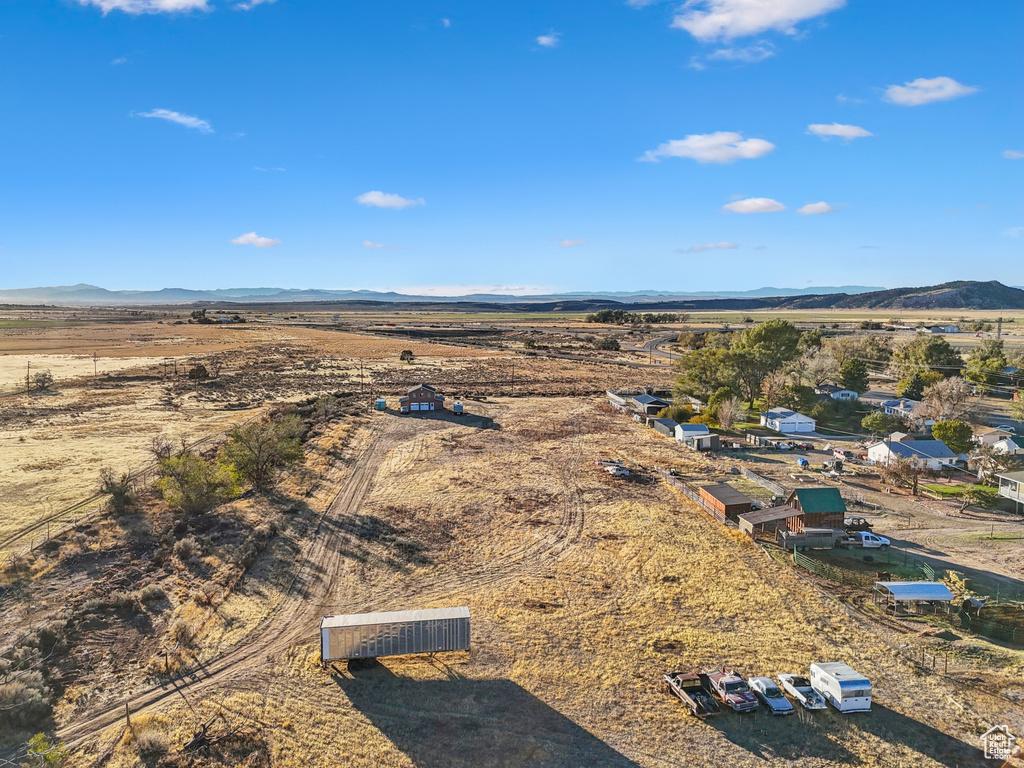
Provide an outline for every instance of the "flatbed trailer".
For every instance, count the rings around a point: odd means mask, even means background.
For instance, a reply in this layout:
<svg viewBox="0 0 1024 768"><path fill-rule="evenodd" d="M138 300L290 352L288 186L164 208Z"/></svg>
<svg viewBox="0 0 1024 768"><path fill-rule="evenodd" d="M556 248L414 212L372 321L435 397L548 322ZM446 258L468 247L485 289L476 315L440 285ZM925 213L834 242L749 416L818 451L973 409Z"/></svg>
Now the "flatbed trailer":
<svg viewBox="0 0 1024 768"><path fill-rule="evenodd" d="M718 714L721 708L711 693L710 682L705 674L696 672L674 672L664 675L667 690L683 701L694 716L701 717Z"/></svg>

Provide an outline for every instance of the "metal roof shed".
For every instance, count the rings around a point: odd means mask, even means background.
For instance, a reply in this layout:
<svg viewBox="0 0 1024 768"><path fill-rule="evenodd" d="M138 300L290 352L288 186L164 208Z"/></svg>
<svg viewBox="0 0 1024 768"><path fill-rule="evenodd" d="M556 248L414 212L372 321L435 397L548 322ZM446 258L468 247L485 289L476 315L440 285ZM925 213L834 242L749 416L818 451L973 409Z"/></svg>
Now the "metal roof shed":
<svg viewBox="0 0 1024 768"><path fill-rule="evenodd" d="M875 583L873 600L875 604L881 607L887 612L891 611L895 616L901 608L904 613L920 613L925 604L935 613L939 605L944 605L947 613L954 595L946 585L940 582L914 581L881 581Z"/></svg>
<svg viewBox="0 0 1024 768"><path fill-rule="evenodd" d="M788 522L792 518L802 518L802 513L787 505L761 509L738 515L739 530L754 539L755 532L766 533L776 534L778 530L785 528L794 529Z"/></svg>
<svg viewBox="0 0 1024 768"><path fill-rule="evenodd" d="M355 658L369 658L386 656L468 650L470 645L470 612L467 606L450 608L326 616L321 620L321 662Z"/></svg>

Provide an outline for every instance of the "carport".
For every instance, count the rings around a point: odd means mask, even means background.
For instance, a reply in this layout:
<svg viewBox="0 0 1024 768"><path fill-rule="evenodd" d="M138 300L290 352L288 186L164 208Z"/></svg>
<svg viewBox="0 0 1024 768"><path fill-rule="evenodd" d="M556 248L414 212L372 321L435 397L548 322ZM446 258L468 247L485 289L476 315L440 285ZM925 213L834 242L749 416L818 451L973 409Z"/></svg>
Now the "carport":
<svg viewBox="0 0 1024 768"><path fill-rule="evenodd" d="M873 602L885 612L894 615L918 614L926 612L937 613L942 607L947 614L954 596L945 584L940 582L918 581L882 581L874 583Z"/></svg>
<svg viewBox="0 0 1024 768"><path fill-rule="evenodd" d="M739 515L738 520L740 531L747 534L750 538L755 538L755 534L769 534L773 541L778 530L790 527L787 522L791 518L802 518L802 513L787 505L760 509Z"/></svg>

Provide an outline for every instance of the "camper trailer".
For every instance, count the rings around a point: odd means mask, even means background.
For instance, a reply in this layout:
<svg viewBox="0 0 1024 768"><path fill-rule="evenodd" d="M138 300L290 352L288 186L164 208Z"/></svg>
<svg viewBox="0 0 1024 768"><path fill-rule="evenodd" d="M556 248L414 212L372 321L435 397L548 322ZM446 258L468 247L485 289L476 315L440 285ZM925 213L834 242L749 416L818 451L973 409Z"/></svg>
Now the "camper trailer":
<svg viewBox="0 0 1024 768"><path fill-rule="evenodd" d="M810 664L810 686L839 711L844 713L871 711L871 685L868 679L841 661Z"/></svg>

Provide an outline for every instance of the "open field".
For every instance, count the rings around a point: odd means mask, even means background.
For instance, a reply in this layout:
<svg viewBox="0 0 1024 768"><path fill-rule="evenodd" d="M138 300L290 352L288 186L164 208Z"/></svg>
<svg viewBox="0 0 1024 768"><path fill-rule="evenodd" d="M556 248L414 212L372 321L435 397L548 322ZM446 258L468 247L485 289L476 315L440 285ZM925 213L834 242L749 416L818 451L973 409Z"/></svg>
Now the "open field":
<svg viewBox="0 0 1024 768"><path fill-rule="evenodd" d="M69 653L54 662L51 683L58 695L51 731L73 746L72 766L192 765L195 756L180 752L200 722L214 718L211 732L232 732L201 764L263 766L597 766L754 765L981 766L977 735L1000 722L1024 733L1024 652L975 639L943 640L916 623L885 620L841 602L845 595L770 557L744 537L708 519L650 470L669 466L701 483L725 479L759 499L765 489L727 473L738 457L695 455L605 406L599 394L606 388L671 383L670 369L646 367L647 354L620 353L618 360L559 358L496 345L468 346L300 326L176 326L147 322L69 326L34 336L33 364L102 342L107 352L94 379L91 356L73 359L53 394L9 394L0 401L0 458L1 540L56 507L94 493L99 466L125 471L150 461L146 446L154 435L217 441L229 427L274 407L337 391L346 408L311 428L303 465L287 474L273 494L248 493L205 516L182 520L151 492L137 517L91 513L76 528L41 547L0 588L0 647L64 621ZM876 707L868 716L802 712L783 720L726 713L706 723L685 717L681 703L662 692L662 673L729 663L746 675L805 670L810 661L845 660L874 681ZM317 624L322 614L468 604L473 614L473 647L469 654L400 658L324 671L317 665ZM945 503L886 496L875 528L918 556L957 566L970 563L1009 583L1020 581L1017 524L952 518ZM407 416L369 411L372 396L395 396L417 381L434 382L445 395L466 399L469 416ZM744 451L741 462L787 483L794 456ZM956 662L946 676L911 664L905 649L952 649ZM593 464L596 459L620 459L640 471L631 479L611 478ZM146 589L164 597L103 609L106 597ZM189 382L184 373L199 362L219 372L204 382ZM195 557L176 554L174 544L192 535L200 543ZM164 741L164 757L139 756L142 740ZM0 333L13 362L20 330ZM127 336L144 333L140 350L128 356ZM403 348L415 350L412 365L396 359ZM174 640L183 625L190 630L185 646ZM126 730L124 700L134 713Z"/></svg>

